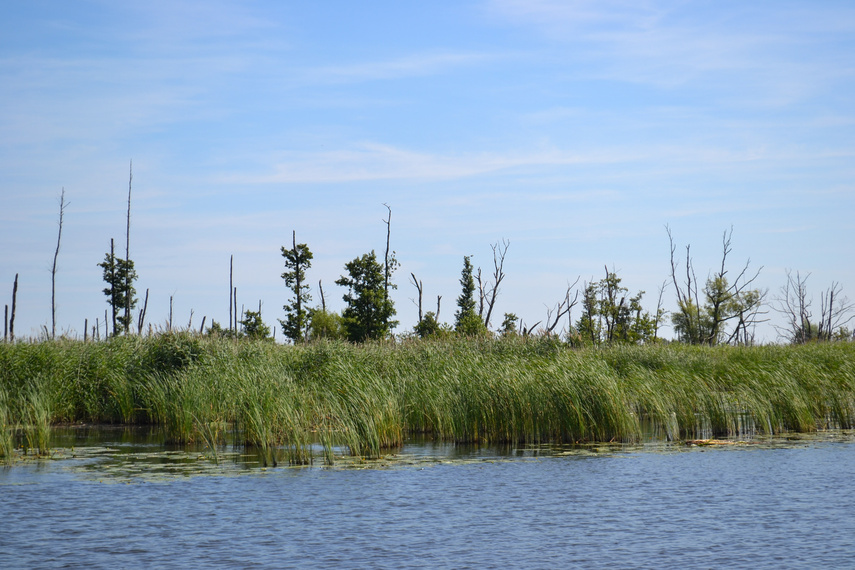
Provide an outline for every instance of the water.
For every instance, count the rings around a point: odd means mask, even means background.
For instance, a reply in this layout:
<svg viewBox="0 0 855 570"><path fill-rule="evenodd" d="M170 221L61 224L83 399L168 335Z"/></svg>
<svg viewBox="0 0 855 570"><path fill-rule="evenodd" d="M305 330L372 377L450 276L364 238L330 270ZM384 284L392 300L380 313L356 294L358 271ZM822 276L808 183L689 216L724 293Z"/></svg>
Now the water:
<svg viewBox="0 0 855 570"><path fill-rule="evenodd" d="M681 444L528 450L454 448L420 443L406 446L398 455L376 463L350 464L331 469L321 467L260 469L250 457L223 457L219 467L196 451L165 450L153 444L113 443L76 459L22 463L0 471L0 568L113 568L238 567L453 568L855 568L855 437L838 432L801 439L715 447L691 447ZM137 453L133 468L104 470Z"/></svg>

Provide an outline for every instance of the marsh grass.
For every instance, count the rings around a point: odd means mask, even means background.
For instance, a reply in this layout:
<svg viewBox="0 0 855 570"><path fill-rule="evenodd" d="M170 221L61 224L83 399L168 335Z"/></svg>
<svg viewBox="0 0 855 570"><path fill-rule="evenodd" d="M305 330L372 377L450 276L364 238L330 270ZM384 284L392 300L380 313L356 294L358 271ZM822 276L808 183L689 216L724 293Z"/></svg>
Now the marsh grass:
<svg viewBox="0 0 855 570"><path fill-rule="evenodd" d="M104 422L160 425L166 443L205 443L215 455L230 428L247 449L255 449L262 465L313 463L318 447L326 464L334 463L338 452L373 459L402 444L410 434L425 434L438 440L466 443L538 444L555 442L636 441L650 434L668 439L734 436L855 426L855 343L743 348L666 345L577 350L548 339L450 340L357 345L330 343L290 346L206 338L184 333L84 343L65 340L0 345L0 452L8 462L16 439L43 453L49 446L51 424L59 422Z"/></svg>

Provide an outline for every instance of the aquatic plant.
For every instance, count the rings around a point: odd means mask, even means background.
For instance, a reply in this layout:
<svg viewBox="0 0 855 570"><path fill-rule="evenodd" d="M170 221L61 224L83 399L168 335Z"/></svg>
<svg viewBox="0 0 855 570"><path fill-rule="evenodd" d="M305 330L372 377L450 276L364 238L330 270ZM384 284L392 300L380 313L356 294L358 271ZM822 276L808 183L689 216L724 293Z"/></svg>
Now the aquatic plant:
<svg viewBox="0 0 855 570"><path fill-rule="evenodd" d="M438 339L352 344L329 341L288 346L171 332L153 337L117 337L104 342L55 341L0 344L0 454L11 457L9 440L17 437L34 449L48 449L51 423L82 421L161 425L165 441L180 443L205 442L215 453L224 432L232 428L247 447L258 451L261 463L311 464L318 445L327 464L339 453L376 458L414 432L453 442L527 443L637 440L650 430L669 439L852 427L855 423L855 343L755 347L660 345L574 349L554 339L509 338Z"/></svg>

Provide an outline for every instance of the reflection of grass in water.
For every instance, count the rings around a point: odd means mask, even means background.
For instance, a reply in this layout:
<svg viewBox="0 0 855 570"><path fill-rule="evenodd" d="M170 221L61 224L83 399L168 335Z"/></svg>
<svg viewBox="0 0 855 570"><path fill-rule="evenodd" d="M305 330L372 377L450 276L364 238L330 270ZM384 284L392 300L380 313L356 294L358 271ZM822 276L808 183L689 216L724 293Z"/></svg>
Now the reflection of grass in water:
<svg viewBox="0 0 855 570"><path fill-rule="evenodd" d="M355 456L338 457L335 466L289 466L285 463L276 468L265 468L257 454L240 450L222 453L218 465L194 446L178 449L152 451L149 445L125 445L121 448L110 446L89 446L53 449L50 462L57 468L67 470L85 479L103 482L167 482L196 476L234 476L268 474L296 469L366 470L417 469L440 465L449 466L483 465L522 461L565 460L632 457L641 454L666 454L714 451L723 453L762 449L775 449L821 445L825 443L855 443L855 430L837 430L810 434L787 434L783 436L762 436L746 441L729 440L727 445L714 444L709 446L663 441L644 443L537 444L520 446L464 446L421 444L405 446L370 460ZM47 461L32 456L28 461Z"/></svg>
<svg viewBox="0 0 855 570"><path fill-rule="evenodd" d="M0 345L0 421L5 413L5 432L37 449L48 449L51 423L65 421L153 423L162 427L165 441L179 444L206 443L218 462L223 435L229 428L265 464L308 465L321 456L325 465L341 461L343 452L370 460L400 446L409 434L425 434L439 441L524 444L639 440L650 426L665 438L707 438L725 435L809 431L828 426L848 427L855 423L855 343L842 343L798 347L716 348L672 345L575 350L554 341L540 339L385 343L356 346L337 342L290 346L211 339L189 334L166 334L153 337L116 338L99 344L65 341ZM5 449L0 436L0 453L12 457Z"/></svg>

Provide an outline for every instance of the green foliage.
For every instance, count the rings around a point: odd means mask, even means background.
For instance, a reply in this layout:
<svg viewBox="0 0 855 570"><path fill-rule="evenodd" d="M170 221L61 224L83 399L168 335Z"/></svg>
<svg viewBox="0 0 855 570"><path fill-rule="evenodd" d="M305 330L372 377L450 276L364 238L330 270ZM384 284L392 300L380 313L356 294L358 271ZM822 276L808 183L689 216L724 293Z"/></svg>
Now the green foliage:
<svg viewBox="0 0 855 570"><path fill-rule="evenodd" d="M335 284L349 288L343 298L347 305L342 314L344 329L350 342L362 342L386 338L397 323L391 319L396 313L393 302L386 294L385 285L385 271L383 266L377 262L374 250L345 264L348 276L341 276ZM390 284L390 289L395 286Z"/></svg>
<svg viewBox="0 0 855 570"><path fill-rule="evenodd" d="M460 282L461 286L461 293L457 300L458 311L455 314L455 331L459 334L465 336L482 336L488 334L488 330L475 310L476 304L474 297L475 291L475 285L473 275L473 265L472 267L470 256L464 256L464 264L461 274Z"/></svg>
<svg viewBox="0 0 855 570"><path fill-rule="evenodd" d="M615 273L607 271L606 277L598 282L587 284L582 297L582 315L576 324L576 333L573 337L583 344L593 345L621 343L636 344L650 342L654 340L662 313L656 316L644 311L641 305L642 290L632 297L628 297L628 288L621 286L621 280Z"/></svg>
<svg viewBox="0 0 855 570"><path fill-rule="evenodd" d="M447 324L442 324L437 321L435 313L429 310L414 328L415 333L422 339L431 338L435 339L442 338L446 338L453 332Z"/></svg>
<svg viewBox="0 0 855 570"><path fill-rule="evenodd" d="M165 440L176 442L214 442L227 424L266 462L311 463L313 442L320 442L328 464L343 447L355 455L378 456L385 447L401 445L408 433L427 433L439 440L462 442L509 442L518 443L635 440L652 424L665 438L701 437L855 426L855 344L846 342L764 347L694 347L677 344L640 346L616 344L595 350L570 348L555 338L512 337L463 339L456 336L395 344L323 342L287 346L182 333L171 333L146 337L117 337L105 342L58 341L0 344L0 430L0 452L7 460L21 444L42 452L50 447L50 424L63 421L118 421L162 426Z"/></svg>
<svg viewBox="0 0 855 570"><path fill-rule="evenodd" d="M501 326L500 335L505 338L518 336L518 327L519 317L513 313L505 313L503 321Z"/></svg>
<svg viewBox="0 0 855 570"><path fill-rule="evenodd" d="M136 292L133 284L137 277L133 261L119 258L109 251L105 256L105 260L97 265L103 269L103 280L109 285L102 291L107 297L107 302L111 307L116 321L126 335L133 320L131 310L135 308L137 303ZM130 309L126 316L125 312L126 308ZM119 332L113 329L113 335Z"/></svg>
<svg viewBox="0 0 855 570"><path fill-rule="evenodd" d="M254 340L272 340L270 328L262 321L261 312L247 310L244 314L244 319L239 322L241 326L243 335L248 338Z"/></svg>
<svg viewBox="0 0 855 570"><path fill-rule="evenodd" d="M310 311L309 330L309 339L313 341L322 340L342 340L346 339L342 316L335 312L329 312L322 309L313 309Z"/></svg>
<svg viewBox="0 0 855 570"><path fill-rule="evenodd" d="M309 320L309 311L307 305L311 300L309 292L309 287L305 282L305 271L310 268L313 255L306 244L296 244L296 238L292 248L288 249L283 246L281 248L282 255L285 259L286 271L280 276L285 280L286 286L293 292L293 298L283 306L287 318L279 320L284 336L296 343L306 339Z"/></svg>

